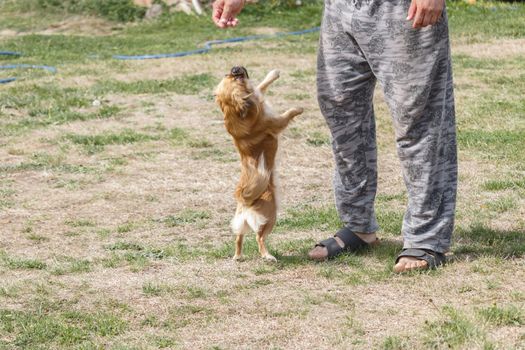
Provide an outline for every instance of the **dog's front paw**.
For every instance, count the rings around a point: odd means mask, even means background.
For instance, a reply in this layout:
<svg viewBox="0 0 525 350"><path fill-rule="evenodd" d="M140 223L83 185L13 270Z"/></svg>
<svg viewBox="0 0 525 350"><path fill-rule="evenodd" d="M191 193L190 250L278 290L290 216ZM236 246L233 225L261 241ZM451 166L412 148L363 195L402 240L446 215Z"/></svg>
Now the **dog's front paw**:
<svg viewBox="0 0 525 350"><path fill-rule="evenodd" d="M237 255L233 256L232 260L236 262L239 262L243 260L243 256L241 255Z"/></svg>
<svg viewBox="0 0 525 350"><path fill-rule="evenodd" d="M295 107L294 110L297 114L298 115L303 113L304 111L305 110L301 107Z"/></svg>
<svg viewBox="0 0 525 350"><path fill-rule="evenodd" d="M296 108L291 108L288 112L291 118L293 118L303 113L304 111L304 109L300 107L294 107Z"/></svg>
<svg viewBox="0 0 525 350"><path fill-rule="evenodd" d="M277 260L274 256L270 254L267 254L262 257L265 261L270 262L277 262Z"/></svg>
<svg viewBox="0 0 525 350"><path fill-rule="evenodd" d="M278 79L280 76L280 71L276 69L275 69L271 71L270 71L267 76L267 77L273 81L274 80Z"/></svg>

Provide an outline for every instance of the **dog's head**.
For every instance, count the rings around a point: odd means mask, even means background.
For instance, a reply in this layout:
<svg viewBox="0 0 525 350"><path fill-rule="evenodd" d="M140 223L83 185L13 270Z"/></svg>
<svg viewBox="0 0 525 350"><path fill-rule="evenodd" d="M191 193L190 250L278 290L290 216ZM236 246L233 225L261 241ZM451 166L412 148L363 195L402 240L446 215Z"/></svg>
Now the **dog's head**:
<svg viewBox="0 0 525 350"><path fill-rule="evenodd" d="M225 119L233 121L237 119L245 120L257 114L257 105L254 94L254 89L250 82L247 70L241 66L236 66L231 69L230 73L225 76L216 89L215 93L216 97L216 101L224 114Z"/></svg>

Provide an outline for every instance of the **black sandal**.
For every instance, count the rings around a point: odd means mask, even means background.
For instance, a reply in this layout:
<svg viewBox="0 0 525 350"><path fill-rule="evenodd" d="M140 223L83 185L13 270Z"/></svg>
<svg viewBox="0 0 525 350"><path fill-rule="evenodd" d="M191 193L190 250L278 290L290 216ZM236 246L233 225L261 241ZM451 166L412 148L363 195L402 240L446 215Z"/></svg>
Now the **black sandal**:
<svg viewBox="0 0 525 350"><path fill-rule="evenodd" d="M411 248L403 249L403 250L398 256L395 262L397 264L399 260L403 257L412 257L417 259L426 261L428 265L428 269L434 269L440 266L445 265L447 260L445 254L437 252L427 249Z"/></svg>
<svg viewBox="0 0 525 350"><path fill-rule="evenodd" d="M318 243L315 247L321 246L322 247L326 247L328 254L324 259L332 258L344 252L356 252L374 243L368 243L363 240L348 228L343 228L337 232L334 237L339 237L344 244L343 248L340 246L336 239L332 237L324 240Z"/></svg>

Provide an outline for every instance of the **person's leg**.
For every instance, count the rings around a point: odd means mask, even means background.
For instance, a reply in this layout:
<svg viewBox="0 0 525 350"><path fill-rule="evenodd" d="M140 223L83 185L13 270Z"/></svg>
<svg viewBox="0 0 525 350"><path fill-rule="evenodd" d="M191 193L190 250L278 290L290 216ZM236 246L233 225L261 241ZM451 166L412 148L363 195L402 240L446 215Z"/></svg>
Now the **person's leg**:
<svg viewBox="0 0 525 350"><path fill-rule="evenodd" d="M383 87L385 98L391 110L394 122L398 154L402 165L409 201L403 224L404 249L424 249L439 253L447 252L450 245L454 222L457 179L457 162L453 90L447 20L446 12L435 25L420 29L412 29L406 17L410 0L387 2L383 0L372 0L358 11L352 21L352 33L368 58L371 68ZM398 272L415 268L426 267L427 263L416 257L401 257L394 269Z"/></svg>
<svg viewBox="0 0 525 350"><path fill-rule="evenodd" d="M344 1L326 0L318 54L317 84L319 106L332 135L332 144L335 161L334 185L336 204L339 215L346 228L366 241L375 241L375 231L379 228L374 213L374 202L377 184L375 126L372 99L376 80L360 48L347 30L352 13L342 13L343 9L352 10ZM309 253L311 258L323 258L327 256L327 250L322 244ZM343 246L342 239L336 238L339 245Z"/></svg>

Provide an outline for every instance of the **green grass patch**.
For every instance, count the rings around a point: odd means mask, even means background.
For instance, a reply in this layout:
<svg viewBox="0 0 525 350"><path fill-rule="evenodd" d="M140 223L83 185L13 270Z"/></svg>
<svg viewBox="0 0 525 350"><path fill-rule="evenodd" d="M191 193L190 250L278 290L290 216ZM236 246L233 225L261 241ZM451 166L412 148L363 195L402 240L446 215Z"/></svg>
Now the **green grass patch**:
<svg viewBox="0 0 525 350"><path fill-rule="evenodd" d="M131 94L155 94L171 92L186 95L192 95L200 93L204 90L208 90L218 83L214 77L206 73L188 75L162 80L141 80L133 82L126 82L111 80L100 82L94 86L93 90L96 95L102 95L110 93Z"/></svg>
<svg viewBox="0 0 525 350"><path fill-rule="evenodd" d="M500 191L512 189L525 189L525 178L521 179L512 179L494 180L490 180L483 183L482 188L489 191Z"/></svg>
<svg viewBox="0 0 525 350"><path fill-rule="evenodd" d="M96 135L67 134L64 138L75 144L83 146L88 153L92 154L103 150L105 146L119 144L119 145L150 141L159 139L159 136L146 134L137 132L131 129L125 129L119 133L107 132Z"/></svg>
<svg viewBox="0 0 525 350"><path fill-rule="evenodd" d="M24 311L0 309L0 330L5 334L9 334L10 344L17 348L44 348L62 346L69 346L81 344L88 340L95 340L99 337L106 337L119 335L127 329L127 323L116 316L104 312L92 313L87 313L79 311L70 311L56 312L45 307L41 307L35 310Z"/></svg>
<svg viewBox="0 0 525 350"><path fill-rule="evenodd" d="M384 340L382 344L381 349L386 350L401 350L407 348L406 343L405 345L403 341L400 337L394 336L389 336L384 339Z"/></svg>
<svg viewBox="0 0 525 350"><path fill-rule="evenodd" d="M316 131L309 134L306 140L307 144L317 147L322 146L330 145L330 138L324 133Z"/></svg>
<svg viewBox="0 0 525 350"><path fill-rule="evenodd" d="M139 271L148 265L153 260L165 260L182 261L182 262L201 257L205 257L209 254L208 250L201 247L190 247L181 243L165 245L166 246L144 246L131 242L121 241L105 246L105 249L111 252L111 256L101 259L103 266L113 268L125 265L130 265L133 271Z"/></svg>
<svg viewBox="0 0 525 350"><path fill-rule="evenodd" d="M96 226L96 223L91 220L85 219L69 219L65 221L65 224L72 227L92 227Z"/></svg>
<svg viewBox="0 0 525 350"><path fill-rule="evenodd" d="M171 128L173 129L169 130L168 137L169 140L176 144L184 144L189 138L189 136L186 130L179 128Z"/></svg>
<svg viewBox="0 0 525 350"><path fill-rule="evenodd" d="M165 285L160 284L151 282L146 282L148 283L144 283L142 287L142 291L145 295L150 296L158 296L169 290L169 287Z"/></svg>
<svg viewBox="0 0 525 350"><path fill-rule="evenodd" d="M0 103L4 108L0 110L0 135L15 135L38 128L71 122L110 118L118 114L120 110L119 106L105 105L93 111L86 111L94 97L87 89L82 89L69 87L63 88L52 83L44 85L31 84L15 85L0 92ZM17 114L10 112L11 109L23 112Z"/></svg>
<svg viewBox="0 0 525 350"><path fill-rule="evenodd" d="M521 20L525 15L525 4L516 2L512 3L508 2L484 1L478 1L474 6L462 1L447 2L447 10L449 19L451 36L460 37L467 39L469 43L479 42L493 38L520 38L525 36L525 30L522 24Z"/></svg>
<svg viewBox="0 0 525 350"><path fill-rule="evenodd" d="M28 239L35 242L39 243L46 242L50 240L49 237L41 235L31 232L25 237Z"/></svg>
<svg viewBox="0 0 525 350"><path fill-rule="evenodd" d="M493 131L481 130L461 130L458 134L458 141L460 146L480 154L484 157L488 159L500 161L512 161L525 160L525 152L522 151L525 149L525 130L497 130Z"/></svg>
<svg viewBox="0 0 525 350"><path fill-rule="evenodd" d="M5 266L10 269L26 269L43 270L47 268L47 264L39 260L35 259L28 259L16 257L9 256L6 252L0 252L0 261Z"/></svg>
<svg viewBox="0 0 525 350"><path fill-rule="evenodd" d="M127 22L134 21L143 17L146 11L146 9L142 7L134 6L132 1L126 0L66 0L62 1L52 0L39 0L34 2L33 8L48 12L59 11L67 13L90 15L103 17L115 21Z"/></svg>
<svg viewBox="0 0 525 350"><path fill-rule="evenodd" d="M211 218L211 214L207 211L190 209L185 209L177 214L173 215L167 217L162 220L167 227L171 227L182 226L192 224L196 224L203 225Z"/></svg>
<svg viewBox="0 0 525 350"><path fill-rule="evenodd" d="M503 213L511 210L516 208L517 206L517 202L513 197L509 197L507 196L505 197L498 198L495 200L490 202L486 205L489 210L493 212L499 213Z"/></svg>
<svg viewBox="0 0 525 350"><path fill-rule="evenodd" d="M105 247L107 250L115 251L113 250L126 250L141 251L145 249L143 246L135 243L129 242L119 242L112 244Z"/></svg>
<svg viewBox="0 0 525 350"><path fill-rule="evenodd" d="M68 173L83 174L92 173L96 171L94 168L82 165L76 165L65 163L65 159L63 155L56 155L45 153L33 153L29 160L16 164L10 164L0 165L0 172L12 173L19 172L29 171L50 170Z"/></svg>
<svg viewBox="0 0 525 350"><path fill-rule="evenodd" d="M444 307L442 310L442 317L439 321L426 322L424 327L425 337L424 343L429 347L438 349L447 348L458 349L465 345L472 347L476 344L485 346L489 344L485 340L486 336L484 332L479 328L463 314L459 311L451 307Z"/></svg>
<svg viewBox="0 0 525 350"><path fill-rule="evenodd" d="M5 186L1 187L0 188L0 209L7 208L11 207L14 203L14 202L13 198L16 193L16 191L9 186Z"/></svg>
<svg viewBox="0 0 525 350"><path fill-rule="evenodd" d="M205 148L192 152L192 158L195 160L200 160L204 159L216 161L226 163L234 162L238 161L238 156L236 152L232 149L228 150L225 150L217 148Z"/></svg>
<svg viewBox="0 0 525 350"><path fill-rule="evenodd" d="M5 286L0 286L0 297L9 298L14 298L18 296L19 289L20 288L15 285L3 285Z"/></svg>
<svg viewBox="0 0 525 350"><path fill-rule="evenodd" d="M182 328L190 324L198 323L204 326L212 322L217 321L219 317L212 308L190 304L185 304L177 306L171 307L169 311L169 316L162 326L169 330L174 330Z"/></svg>
<svg viewBox="0 0 525 350"><path fill-rule="evenodd" d="M60 257L50 271L50 273L57 276L62 275L73 273L84 273L92 271L92 264L90 260L82 259L78 259L70 257Z"/></svg>
<svg viewBox="0 0 525 350"><path fill-rule="evenodd" d="M277 232L281 232L290 230L294 231L305 230L335 231L341 227L341 223L334 206L321 207L307 206L299 206L299 207L287 209L283 217L278 219L277 223L274 230Z"/></svg>
<svg viewBox="0 0 525 350"><path fill-rule="evenodd" d="M492 325L499 326L520 326L525 325L525 315L523 310L513 305L503 307L499 307L496 305L489 306L491 307L483 308L478 310L478 314L486 321Z"/></svg>

